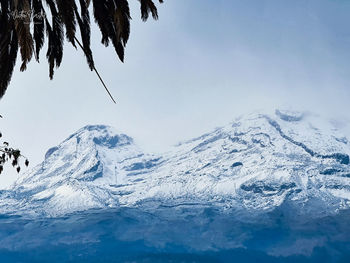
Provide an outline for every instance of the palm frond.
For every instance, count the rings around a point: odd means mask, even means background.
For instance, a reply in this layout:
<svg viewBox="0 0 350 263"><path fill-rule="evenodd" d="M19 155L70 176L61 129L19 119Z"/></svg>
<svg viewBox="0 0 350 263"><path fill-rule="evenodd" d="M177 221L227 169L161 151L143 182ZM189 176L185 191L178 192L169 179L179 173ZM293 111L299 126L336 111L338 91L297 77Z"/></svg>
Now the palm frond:
<svg viewBox="0 0 350 263"><path fill-rule="evenodd" d="M30 61L32 57L34 49L32 36L30 30L30 19L29 17L25 15L26 16L22 19L15 19L14 22L15 28L17 35L18 39L18 43L20 47L20 51L22 59L22 64L20 70L23 71L25 70L27 65ZM19 13L17 14L29 14L31 9L31 6L29 0L17 0L14 5L14 9Z"/></svg>
<svg viewBox="0 0 350 263"><path fill-rule="evenodd" d="M18 51L18 40L14 25L14 21L8 18L10 10L10 6L7 2L2 0L0 3L1 10L0 8L0 98L3 96L9 83L10 82L15 65Z"/></svg>
<svg viewBox="0 0 350 263"><path fill-rule="evenodd" d="M63 39L64 41L63 25L62 21L59 15L55 4L53 0L46 0L51 12L52 18L52 26L47 19L45 21L47 33L48 43L48 50L46 55L49 63L49 76L52 80L54 73L54 67L59 67L62 61L63 55Z"/></svg>
<svg viewBox="0 0 350 263"><path fill-rule="evenodd" d="M54 69L60 67L63 57L64 35L75 48L75 43L78 42L84 52L89 68L96 71L90 42L91 36L89 7L92 1L93 16L100 30L102 38L101 41L105 46L112 44L120 60L124 61L125 48L130 36L130 22L131 18L129 4L129 0L80 0L77 6L77 0L0 0L0 99L3 97L10 82L15 65L18 52L20 53L22 62L19 70L24 71L33 56L39 63L40 52L43 47L46 38L47 39L48 47L46 55L49 66L49 76L51 80L54 75ZM152 0L138 0L141 5L141 17L143 21L148 20L150 13L154 19L158 19L158 14L156 6ZM80 43L76 37L77 25L79 29L82 43ZM48 17L52 18L51 23ZM161 4L163 0L158 0Z"/></svg>
<svg viewBox="0 0 350 263"><path fill-rule="evenodd" d="M153 1L151 0L139 0L141 4L141 17L143 21L145 21L149 18L149 14L151 13L153 18L156 20L158 19L158 14L157 9ZM161 0L160 2L162 2Z"/></svg>
<svg viewBox="0 0 350 263"><path fill-rule="evenodd" d="M79 0L80 2L81 15L80 16L76 7L75 12L75 13L81 33L82 45L90 70L94 70L94 62L92 53L90 45L90 33L91 35L90 26L90 18L88 9L89 1L83 0Z"/></svg>
<svg viewBox="0 0 350 263"><path fill-rule="evenodd" d="M39 59L40 51L43 46L45 38L45 22L44 24L45 11L42 4L41 0L33 0L33 1L32 5L34 14L33 14L34 34L33 33L35 44L35 49L36 59L39 63Z"/></svg>
<svg viewBox="0 0 350 263"><path fill-rule="evenodd" d="M58 10L61 20L65 26L66 30L66 36L69 41L75 48L75 38L74 40L76 30L76 26L75 11L77 7L76 8L75 0L56 0L56 2Z"/></svg>

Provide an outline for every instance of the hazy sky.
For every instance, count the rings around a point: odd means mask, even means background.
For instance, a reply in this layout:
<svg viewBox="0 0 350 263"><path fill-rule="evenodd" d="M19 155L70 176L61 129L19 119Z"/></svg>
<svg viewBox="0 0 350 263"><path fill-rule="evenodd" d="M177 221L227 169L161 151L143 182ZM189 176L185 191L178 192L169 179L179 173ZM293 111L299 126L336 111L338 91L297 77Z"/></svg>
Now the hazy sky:
<svg viewBox="0 0 350 263"><path fill-rule="evenodd" d="M199 135L217 126L224 125L242 113L259 108L286 106L291 106L296 109L308 109L327 115L347 117L350 107L350 1L342 0L167 0L159 7L160 21L141 22L138 3L131 0L133 17L130 40L126 50L125 64L120 63L112 47L106 48L100 44L100 34L94 24L92 35L92 46L97 67L117 101L117 106L111 102L97 78L88 68L81 50L76 50L66 43L62 67L57 70L53 82L48 79L48 67L45 56L46 48L42 51L40 65L33 60L25 73L20 72L18 63L8 90L0 104L0 112L4 117L0 122L1 131L6 139L21 150L30 160L32 165L41 162L47 149L59 143L76 130L87 124L108 124L135 138L136 142L147 151L160 152L179 141ZM12 170L7 169L1 179L3 186L17 178Z"/></svg>

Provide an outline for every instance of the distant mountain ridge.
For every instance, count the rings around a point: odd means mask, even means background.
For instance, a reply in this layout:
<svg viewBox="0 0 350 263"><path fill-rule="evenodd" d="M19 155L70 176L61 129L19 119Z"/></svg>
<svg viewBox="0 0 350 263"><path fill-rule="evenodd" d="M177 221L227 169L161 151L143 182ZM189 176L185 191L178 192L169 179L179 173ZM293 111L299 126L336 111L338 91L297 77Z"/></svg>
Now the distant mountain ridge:
<svg viewBox="0 0 350 263"><path fill-rule="evenodd" d="M132 138L108 126L100 125L91 125L83 127L60 144L48 150L42 163L24 175L7 191L1 193L0 209L1 213L19 213L54 216L95 208L120 207L139 207L145 209L155 209L159 207L194 206L213 206L223 210L234 209L244 214L257 214L272 210L278 207L285 206L297 213L309 213L314 215L334 212L350 207L350 144L346 135L330 122L310 113L277 110L273 113L254 113L240 117L230 124L194 139L179 144L170 151L161 155L147 154L137 147Z"/></svg>

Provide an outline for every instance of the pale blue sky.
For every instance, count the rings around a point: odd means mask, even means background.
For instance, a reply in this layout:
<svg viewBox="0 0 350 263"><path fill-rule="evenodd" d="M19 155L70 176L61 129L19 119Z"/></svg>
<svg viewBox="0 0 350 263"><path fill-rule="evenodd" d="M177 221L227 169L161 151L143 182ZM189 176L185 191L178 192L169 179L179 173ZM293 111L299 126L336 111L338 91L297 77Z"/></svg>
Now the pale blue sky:
<svg viewBox="0 0 350 263"><path fill-rule="evenodd" d="M53 81L49 81L47 64L43 50L40 65L33 61L26 72L21 73L17 64L10 87L0 103L0 113L5 117L0 122L1 132L15 146L20 147L33 164L39 164L48 148L57 144L78 129L87 124L105 124L113 126L135 138L137 143L147 151L163 151L176 142L199 135L217 126L224 125L242 113L256 109L288 105L298 109L303 108L329 115L346 117L349 110L350 88L350 1L332 0L167 0L159 8L160 20L144 23L140 21L137 1L132 1L133 16L131 37L126 50L125 64L119 63L112 48L105 48L100 43L100 35L94 25L92 35L92 44L97 67L117 100L117 105L112 104L95 75L89 71L81 51L75 50L66 43L62 67L57 70ZM3 176L5 185L16 177L12 171L6 170Z"/></svg>

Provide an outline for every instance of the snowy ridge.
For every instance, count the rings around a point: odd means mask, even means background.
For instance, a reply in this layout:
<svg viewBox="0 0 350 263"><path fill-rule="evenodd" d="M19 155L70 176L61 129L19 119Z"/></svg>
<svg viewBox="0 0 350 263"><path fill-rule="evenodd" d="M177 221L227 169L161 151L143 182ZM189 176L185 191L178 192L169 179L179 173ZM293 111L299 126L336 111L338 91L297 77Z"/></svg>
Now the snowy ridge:
<svg viewBox="0 0 350 263"><path fill-rule="evenodd" d="M194 139L177 145L169 152L161 156L146 154L135 145L133 139L124 134L119 133L111 127L101 125L84 127L59 145L49 150L44 161L17 181L11 189L2 193L0 209L3 213L30 213L54 216L94 208L117 207L121 206L154 209L158 207L197 206L215 206L224 210L228 209L251 213L263 213L284 205L300 213L322 214L333 213L350 206L350 167L349 163L350 147L347 137L340 128L314 114L277 110L273 113L256 113L241 117L230 124Z"/></svg>

